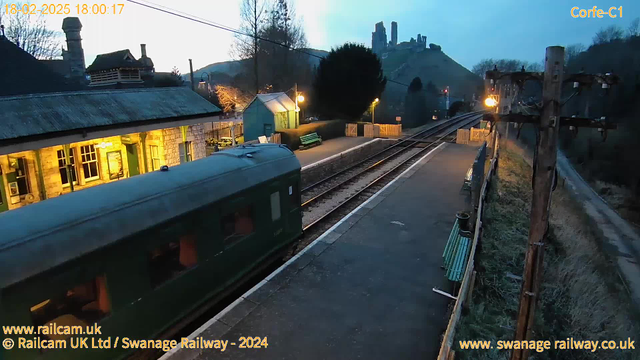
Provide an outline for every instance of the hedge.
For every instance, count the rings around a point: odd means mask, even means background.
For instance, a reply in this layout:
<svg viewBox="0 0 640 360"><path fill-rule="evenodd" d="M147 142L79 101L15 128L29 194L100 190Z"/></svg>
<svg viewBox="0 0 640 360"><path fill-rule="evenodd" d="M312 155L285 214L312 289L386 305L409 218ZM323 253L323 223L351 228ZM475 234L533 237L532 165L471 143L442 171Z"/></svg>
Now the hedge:
<svg viewBox="0 0 640 360"><path fill-rule="evenodd" d="M281 142L293 150L297 150L300 145L300 137L315 132L324 140L340 137L345 135L345 121L341 120L327 120L325 121L318 121L307 124L302 124L296 129L287 129L278 131L281 135Z"/></svg>

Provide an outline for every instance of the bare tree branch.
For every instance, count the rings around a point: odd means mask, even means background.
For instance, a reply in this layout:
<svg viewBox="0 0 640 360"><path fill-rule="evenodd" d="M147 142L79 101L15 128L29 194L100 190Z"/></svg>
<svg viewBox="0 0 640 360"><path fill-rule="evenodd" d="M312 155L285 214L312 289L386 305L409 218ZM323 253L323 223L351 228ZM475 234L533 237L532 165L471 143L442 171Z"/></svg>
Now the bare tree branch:
<svg viewBox="0 0 640 360"><path fill-rule="evenodd" d="M50 59L61 56L61 49L60 32L48 29L46 23L45 17L42 13L36 16L20 12L5 14L4 1L0 1L0 5L2 8L0 20L5 26L5 33L7 38L18 45L22 49L38 59ZM21 8L25 4L19 3L15 3L16 7Z"/></svg>

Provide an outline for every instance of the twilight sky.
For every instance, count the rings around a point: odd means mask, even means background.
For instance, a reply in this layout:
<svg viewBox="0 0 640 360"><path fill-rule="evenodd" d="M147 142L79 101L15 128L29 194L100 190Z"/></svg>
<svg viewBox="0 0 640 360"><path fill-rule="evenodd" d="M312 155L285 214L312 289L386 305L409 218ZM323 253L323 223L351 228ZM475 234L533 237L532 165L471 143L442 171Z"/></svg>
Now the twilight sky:
<svg viewBox="0 0 640 360"><path fill-rule="evenodd" d="M626 29L633 19L640 16L640 0L599 1L537 0L516 1L512 0L459 0L450 2L429 0L294 0L298 16L302 18L309 45L314 48L327 50L348 41L371 45L371 34L377 21L384 21L389 41L391 35L390 22L398 21L398 41L406 41L420 33L427 36L427 42L441 45L444 52L468 69L483 58L511 58L540 62L543 58L546 45L567 45L579 42L588 46L595 32L602 27L616 24ZM230 60L229 49L234 36L225 31L166 14L131 3L126 0L104 0L97 2L67 0L75 13L75 4L124 3L123 12L117 15L78 15L83 25L82 35L87 67L98 54L129 48L136 57L140 56L140 43L146 43L148 56L152 58L158 71L169 71L176 65L184 75L189 70L188 59L193 58L194 70L214 62ZM239 28L239 7L241 0L184 0L180 1L152 0L156 4L233 28ZM607 12L611 6L622 7L622 18L572 18L570 12L573 6L583 9L591 8L595 5ZM46 15L47 25L53 29L60 29L64 15ZM42 4L51 2L47 0L38 0L30 3Z"/></svg>

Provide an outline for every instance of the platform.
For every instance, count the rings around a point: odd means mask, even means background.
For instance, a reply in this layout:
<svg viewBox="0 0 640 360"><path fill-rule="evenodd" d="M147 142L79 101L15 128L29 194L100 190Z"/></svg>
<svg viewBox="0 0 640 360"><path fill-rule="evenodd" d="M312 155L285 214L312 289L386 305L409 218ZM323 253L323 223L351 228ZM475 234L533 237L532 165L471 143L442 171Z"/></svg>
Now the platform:
<svg viewBox="0 0 640 360"><path fill-rule="evenodd" d="M302 167L304 167L345 151L349 149L374 140L374 139L362 137L340 137L332 139L323 140L321 145L303 150L296 150L295 153Z"/></svg>
<svg viewBox="0 0 640 360"><path fill-rule="evenodd" d="M441 268L442 254L457 211L469 206L468 192L461 191L465 174L477 154L477 147L446 143L439 146L390 184L330 229L305 249L190 336L196 338L230 340L226 350L181 350L168 352L162 359L357 359L432 359L437 357L441 335L447 326L447 306L451 300L432 291L434 287L450 290ZM241 336L268 337L267 349L238 349Z"/></svg>

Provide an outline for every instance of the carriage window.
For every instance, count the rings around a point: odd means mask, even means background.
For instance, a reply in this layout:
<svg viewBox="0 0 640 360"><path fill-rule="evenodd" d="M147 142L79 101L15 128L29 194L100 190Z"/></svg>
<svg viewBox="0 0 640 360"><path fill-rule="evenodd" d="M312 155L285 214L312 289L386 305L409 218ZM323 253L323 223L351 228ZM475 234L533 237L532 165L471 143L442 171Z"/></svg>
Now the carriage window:
<svg viewBox="0 0 640 360"><path fill-rule="evenodd" d="M254 229L253 212L253 206L246 206L222 217L221 221L221 225L223 237L223 243L227 246L252 233Z"/></svg>
<svg viewBox="0 0 640 360"><path fill-rule="evenodd" d="M276 221L276 220L280 219L281 214L280 207L280 196L279 192L276 192L271 194L270 200L271 206L271 213L272 221Z"/></svg>
<svg viewBox="0 0 640 360"><path fill-rule="evenodd" d="M188 234L183 236L177 241L170 242L154 249L150 254L150 275L151 285L155 288L177 276L197 264L197 253L194 234Z"/></svg>
<svg viewBox="0 0 640 360"><path fill-rule="evenodd" d="M66 291L62 291L56 296L33 305L30 309L32 319L34 326L47 326L53 322L58 326L82 326L83 331L87 326L97 322L109 314L111 309L109 295L108 295L105 276L99 276L94 279L86 283L74 287ZM67 338L72 335L49 334L44 336L51 339L56 340Z"/></svg>

